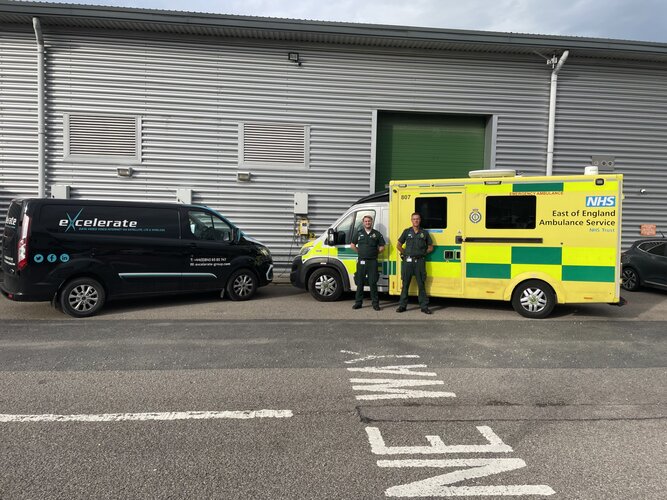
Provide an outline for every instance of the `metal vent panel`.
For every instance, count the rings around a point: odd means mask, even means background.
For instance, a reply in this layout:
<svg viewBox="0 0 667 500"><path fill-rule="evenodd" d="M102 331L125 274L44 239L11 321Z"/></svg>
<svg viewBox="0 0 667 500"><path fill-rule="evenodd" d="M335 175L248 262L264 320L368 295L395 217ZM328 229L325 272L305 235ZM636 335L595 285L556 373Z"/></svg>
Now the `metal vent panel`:
<svg viewBox="0 0 667 500"><path fill-rule="evenodd" d="M138 159L138 129L139 119L134 116L122 116L75 114L65 113L64 119L66 134L66 145L64 156L69 160L81 157L111 157L121 159Z"/></svg>
<svg viewBox="0 0 667 500"><path fill-rule="evenodd" d="M242 165L257 165L278 163L305 166L307 162L307 143L306 139L307 127L301 125L270 123L245 123L241 125L242 139Z"/></svg>

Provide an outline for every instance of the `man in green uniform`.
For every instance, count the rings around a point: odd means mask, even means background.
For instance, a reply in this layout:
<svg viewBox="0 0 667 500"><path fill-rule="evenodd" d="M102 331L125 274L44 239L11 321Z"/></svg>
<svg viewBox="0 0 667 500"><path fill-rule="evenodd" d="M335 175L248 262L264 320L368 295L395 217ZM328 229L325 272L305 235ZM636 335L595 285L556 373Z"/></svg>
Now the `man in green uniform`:
<svg viewBox="0 0 667 500"><path fill-rule="evenodd" d="M428 306L428 299L425 289L426 269L425 264L426 254L433 252L433 245L429 233L420 227L421 221L421 217L419 213L413 213L411 217L412 227L405 229L399 238L397 248L403 260L402 265L402 288L400 296L399 306L395 311L400 313L405 312L408 300L408 292L412 277L414 276L418 285L419 295L419 303L422 312L426 314L432 314Z"/></svg>
<svg viewBox="0 0 667 500"><path fill-rule="evenodd" d="M351 243L351 249L358 253L357 269L355 275L355 281L357 288L353 309L358 309L362 307L364 287L364 282L367 277L369 286L373 309L377 311L380 310L377 286L378 276L378 265L377 261L379 253L383 252L385 245L385 241L381 233L373 228L373 218L369 215L363 216L363 227L353 235Z"/></svg>

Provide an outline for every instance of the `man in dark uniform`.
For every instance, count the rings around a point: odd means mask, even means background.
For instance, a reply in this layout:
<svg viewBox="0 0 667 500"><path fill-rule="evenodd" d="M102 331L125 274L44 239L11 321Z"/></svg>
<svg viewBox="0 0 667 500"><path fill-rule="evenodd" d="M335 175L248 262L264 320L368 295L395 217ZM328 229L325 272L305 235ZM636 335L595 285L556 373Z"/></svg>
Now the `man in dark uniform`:
<svg viewBox="0 0 667 500"><path fill-rule="evenodd" d="M399 238L397 248L403 259L402 266L402 290L400 295L399 306L395 311L400 313L405 312L408 300L408 292L412 277L414 276L418 286L421 311L426 314L432 314L428 306L428 299L425 289L426 271L425 262L426 254L433 252L433 245L429 233L420 227L421 221L421 217L419 213L413 213L411 217L412 227L405 229Z"/></svg>
<svg viewBox="0 0 667 500"><path fill-rule="evenodd" d="M353 309L358 309L362 307L364 286L364 281L367 276L373 308L376 312L380 310L377 286L378 277L378 271L377 260L378 256L384 249L385 245L385 241L381 233L373 228L373 218L369 215L363 216L363 227L353 235L351 243L351 249L358 253L357 269L355 275L355 281L357 288Z"/></svg>

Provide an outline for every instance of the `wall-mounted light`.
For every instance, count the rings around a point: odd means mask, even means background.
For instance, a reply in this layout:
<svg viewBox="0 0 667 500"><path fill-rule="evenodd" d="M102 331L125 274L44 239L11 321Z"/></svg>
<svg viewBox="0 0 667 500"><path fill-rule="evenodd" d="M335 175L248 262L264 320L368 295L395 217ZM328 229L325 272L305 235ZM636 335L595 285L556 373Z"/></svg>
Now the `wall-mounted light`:
<svg viewBox="0 0 667 500"><path fill-rule="evenodd" d="M117 170L117 175L121 177L132 177L134 172L132 168L130 167L118 167Z"/></svg>
<svg viewBox="0 0 667 500"><path fill-rule="evenodd" d="M239 172L241 171L237 172L237 181L240 182L250 182L252 175L250 172Z"/></svg>
<svg viewBox="0 0 667 500"><path fill-rule="evenodd" d="M300 59L300 56L298 52L289 52L288 55L288 60L294 62L299 66L303 65Z"/></svg>

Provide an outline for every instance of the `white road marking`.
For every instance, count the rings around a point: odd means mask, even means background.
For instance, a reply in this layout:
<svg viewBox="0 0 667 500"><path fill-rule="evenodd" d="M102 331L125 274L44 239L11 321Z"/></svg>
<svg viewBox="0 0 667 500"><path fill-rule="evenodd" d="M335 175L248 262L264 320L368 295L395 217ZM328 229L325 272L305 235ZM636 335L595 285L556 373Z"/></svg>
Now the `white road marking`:
<svg viewBox="0 0 667 500"><path fill-rule="evenodd" d="M439 380L418 380L412 379L405 380L393 379L356 379L349 379L352 384L366 384L364 385L354 385L352 390L378 392L384 394L377 394L357 395L355 399L362 400L397 399L420 398L453 397L457 396L451 392L417 390L403 389L405 387L440 385L444 385L444 382Z"/></svg>
<svg viewBox="0 0 667 500"><path fill-rule="evenodd" d="M408 375L431 376L437 376L436 372L428 372L412 371L413 368L426 368L427 364L418 364L414 365L401 365L378 367L365 367L347 368L347 370L352 372L375 373L399 375Z"/></svg>
<svg viewBox="0 0 667 500"><path fill-rule="evenodd" d="M406 484L390 487L384 492L387 497L442 497L465 496L495 496L552 495L556 492L547 485L507 485L477 486L448 486L468 479L479 478L522 468L527 465L523 460L515 458L495 458L481 459L476 459L418 460L379 460L376 464L380 467L402 468L407 467L423 467L440 468L459 467L459 469L448 473Z"/></svg>
<svg viewBox="0 0 667 500"><path fill-rule="evenodd" d="M292 410L264 410L224 411L195 411L173 412L131 413L87 414L60 415L56 414L19 414L15 415L9 414L0 414L0 423L45 422L109 422L132 421L163 421L186 420L231 419L276 418L288 418L293 416Z"/></svg>
<svg viewBox="0 0 667 500"><path fill-rule="evenodd" d="M374 360L378 359L395 358L419 358L419 355L370 355L346 361L343 362L349 364L358 363L358 362ZM352 351L341 350L340 352L344 354L360 355L360 353Z"/></svg>
<svg viewBox="0 0 667 500"><path fill-rule="evenodd" d="M476 428L488 442L490 444L478 445L445 445L440 436L434 435L428 435L424 437L429 441L430 446L386 446L385 442L378 427L365 427L371 447L372 453L380 455L415 454L436 454L459 453L510 453L514 450L502 441L493 431L489 426L477 426Z"/></svg>
<svg viewBox="0 0 667 500"><path fill-rule="evenodd" d="M497 485L451 486L464 481L489 476L526 467L525 461L517 458L469 458L465 459L427 459L377 460L377 466L389 468L458 468L450 472L429 478L391 487L384 491L387 497L443 497L552 495L556 492L547 485ZM387 446L378 427L365 427L372 453L378 455L474 453L512 453L513 449L502 441L489 426L476 426L478 431L489 444L446 445L439 435L426 435L429 446ZM387 379L355 378L349 380L353 385L354 391L368 391L372 394L357 395L355 399L362 400L456 397L455 393L447 392L409 389L416 386L444 385L444 381L419 379ZM419 372L412 369L425 369L427 364L412 365L376 366L347 368L347 371L368 374L387 374L399 376L436 376L435 372ZM346 361L349 364L388 358L419 358L419 355L370 355ZM359 352L340 350L341 353L360 356Z"/></svg>

